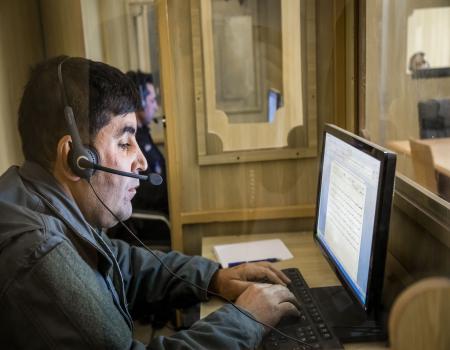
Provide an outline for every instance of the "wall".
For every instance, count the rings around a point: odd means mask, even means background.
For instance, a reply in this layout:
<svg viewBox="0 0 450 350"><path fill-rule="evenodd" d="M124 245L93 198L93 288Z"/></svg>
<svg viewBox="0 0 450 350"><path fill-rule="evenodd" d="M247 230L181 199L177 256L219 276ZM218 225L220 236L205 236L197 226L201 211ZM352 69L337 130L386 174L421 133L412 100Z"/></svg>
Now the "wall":
<svg viewBox="0 0 450 350"><path fill-rule="evenodd" d="M85 57L97 61L104 61L103 48L104 47L103 43L101 27L101 19L99 11L99 0L81 0L81 14L82 16L85 53Z"/></svg>
<svg viewBox="0 0 450 350"><path fill-rule="evenodd" d="M11 164L20 164L23 158L19 136L17 130L17 111L23 88L27 80L30 67L43 59L44 55L41 25L39 17L39 7L38 0L17 0L13 1L0 1L0 8L0 173L3 173Z"/></svg>
<svg viewBox="0 0 450 350"><path fill-rule="evenodd" d="M125 72L131 68L128 39L128 26L126 16L126 6L124 0L99 0L99 10L101 21L101 31L103 39L103 44L104 58L105 62L118 68Z"/></svg>
<svg viewBox="0 0 450 350"><path fill-rule="evenodd" d="M83 31L82 10L82 5L80 0L40 0L40 10L42 18L43 35L45 39L45 53L46 57L51 57L63 54L76 57L85 57L86 51Z"/></svg>

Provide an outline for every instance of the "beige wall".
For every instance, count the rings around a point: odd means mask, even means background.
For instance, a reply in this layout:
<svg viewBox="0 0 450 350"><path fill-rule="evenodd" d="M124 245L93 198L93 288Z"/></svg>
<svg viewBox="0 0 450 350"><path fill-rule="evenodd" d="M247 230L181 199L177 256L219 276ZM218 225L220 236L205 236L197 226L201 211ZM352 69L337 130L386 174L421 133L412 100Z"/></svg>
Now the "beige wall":
<svg viewBox="0 0 450 350"><path fill-rule="evenodd" d="M40 0L40 10L41 14L43 35L45 39L45 53L46 57L51 57L64 54L66 55L84 57L86 53L85 44L83 33L82 8L81 0Z"/></svg>
<svg viewBox="0 0 450 350"><path fill-rule="evenodd" d="M85 57L97 61L104 61L103 46L103 41L101 27L101 19L99 11L99 0L81 0L81 12L82 18L84 39L85 53Z"/></svg>
<svg viewBox="0 0 450 350"><path fill-rule="evenodd" d="M0 1L0 8L0 174L12 164L20 164L23 158L17 128L17 111L23 88L27 80L30 66L43 59L43 45L41 27L39 17L39 5L37 0L17 0L13 1Z"/></svg>
<svg viewBox="0 0 450 350"><path fill-rule="evenodd" d="M99 0L99 11L100 15L101 31L103 39L103 44L104 62L105 62L118 68L125 72L132 68L130 62L128 38L128 25L126 15L126 5L125 0Z"/></svg>

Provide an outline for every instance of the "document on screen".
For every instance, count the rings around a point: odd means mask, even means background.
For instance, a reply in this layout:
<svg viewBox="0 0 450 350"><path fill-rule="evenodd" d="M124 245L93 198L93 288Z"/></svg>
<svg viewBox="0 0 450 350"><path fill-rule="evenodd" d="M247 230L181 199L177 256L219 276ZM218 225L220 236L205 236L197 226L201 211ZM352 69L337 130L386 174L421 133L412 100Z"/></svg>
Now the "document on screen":
<svg viewBox="0 0 450 350"><path fill-rule="evenodd" d="M331 249L333 253L349 274L352 279L356 281L362 233L366 187L363 181L340 165L336 162L332 162L330 176L330 187L328 193L327 217L326 218L324 237Z"/></svg>

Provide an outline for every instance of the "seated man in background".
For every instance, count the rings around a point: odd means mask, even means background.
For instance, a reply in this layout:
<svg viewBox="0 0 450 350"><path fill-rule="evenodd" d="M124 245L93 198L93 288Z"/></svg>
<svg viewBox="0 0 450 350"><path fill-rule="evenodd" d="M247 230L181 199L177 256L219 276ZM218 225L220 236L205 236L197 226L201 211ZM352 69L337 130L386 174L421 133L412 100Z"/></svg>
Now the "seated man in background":
<svg viewBox="0 0 450 350"><path fill-rule="evenodd" d="M127 75L132 81L139 93L140 101L139 105L136 111L137 123L136 140L147 162L148 166L146 170L139 172L143 175L149 175L153 173L160 175L163 181L158 187L149 182L141 182L140 186L137 190L132 202L134 210L143 211L148 214L156 214L156 217L163 215L168 221L169 211L165 158L154 142L151 134L150 125L153 120L158 109L158 105L152 75L141 72L128 71ZM169 252L171 245L170 229L165 220L151 219L141 219L131 218L125 222L133 231L139 233L139 238L157 248ZM128 233L121 225L118 225L107 232L112 237L121 239L131 243L138 242L132 237ZM142 321L149 315L144 315Z"/></svg>
<svg viewBox="0 0 450 350"><path fill-rule="evenodd" d="M141 174L148 175L152 173L160 174L164 182L159 186L154 186L149 183L142 183L133 200L133 208L140 209L149 210L148 209L161 211L168 215L168 202L166 178L166 166L164 157L152 139L150 126L158 109L157 98L152 76L139 71L136 72L130 71L126 74L134 83L139 92L141 103L136 112L137 122L136 140L147 161L148 166L147 170L141 172Z"/></svg>
<svg viewBox="0 0 450 350"><path fill-rule="evenodd" d="M289 282L285 275L268 263L245 264L229 269L219 269L218 264L198 256L191 257L175 252L165 254L130 245L120 240L111 240L103 231L130 217L132 210L131 200L139 184L136 179L100 171L85 175L77 155L76 125L66 123L65 112L72 106L82 142L96 152L102 166L133 173L146 170L147 163L136 142L136 110L140 103L136 89L128 78L118 70L105 64L81 58L56 57L38 65L33 71L24 91L19 110L19 128L25 160L21 167L12 166L0 178L0 344L7 349L144 349L145 345L133 339L133 321L131 316L135 310L148 309L157 304L181 307L208 299L208 292L214 292L236 301L242 312L227 304L186 330L169 337L155 337L146 348L153 349L249 349L257 347L268 328L250 319L249 314L259 321L274 326L283 315L298 315L294 297L284 285ZM266 278L274 284L254 283Z"/></svg>

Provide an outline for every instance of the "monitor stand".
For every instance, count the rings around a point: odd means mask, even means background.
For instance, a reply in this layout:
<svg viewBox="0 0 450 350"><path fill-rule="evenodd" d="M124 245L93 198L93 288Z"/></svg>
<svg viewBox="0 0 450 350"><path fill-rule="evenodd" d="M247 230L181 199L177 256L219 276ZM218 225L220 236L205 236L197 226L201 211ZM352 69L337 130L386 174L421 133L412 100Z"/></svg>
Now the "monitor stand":
<svg viewBox="0 0 450 350"><path fill-rule="evenodd" d="M384 317L376 317L382 321L376 321L374 317L368 316L358 303L352 299L345 289L341 286L331 286L333 287L310 288L311 293L321 311L323 316L330 326L332 326L335 334L342 342L356 342L383 341L387 339L385 327Z"/></svg>

